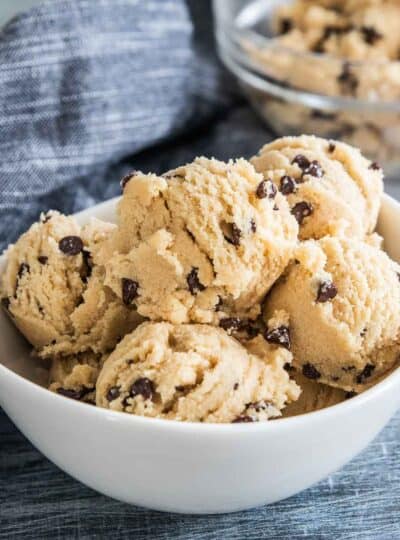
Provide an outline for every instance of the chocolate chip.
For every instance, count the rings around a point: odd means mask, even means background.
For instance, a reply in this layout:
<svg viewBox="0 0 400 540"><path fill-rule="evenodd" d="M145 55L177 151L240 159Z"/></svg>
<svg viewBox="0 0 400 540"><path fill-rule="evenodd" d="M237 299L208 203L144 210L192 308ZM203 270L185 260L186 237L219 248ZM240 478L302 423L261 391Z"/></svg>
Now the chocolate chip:
<svg viewBox="0 0 400 540"><path fill-rule="evenodd" d="M41 222L44 224L48 222L51 218L52 217L51 215L47 213L46 215L45 213L41 219Z"/></svg>
<svg viewBox="0 0 400 540"><path fill-rule="evenodd" d="M122 278L121 282L122 284L122 298L125 305L130 305L135 298L137 298L139 285L138 282L128 278Z"/></svg>
<svg viewBox="0 0 400 540"><path fill-rule="evenodd" d="M202 291L206 288L205 287L200 281L198 275L198 267L193 267L191 271L187 276L186 278L189 290L192 295L196 295L198 292Z"/></svg>
<svg viewBox="0 0 400 540"><path fill-rule="evenodd" d="M290 363L286 362L283 367L286 370L284 371L290 372L294 370L294 368Z"/></svg>
<svg viewBox="0 0 400 540"><path fill-rule="evenodd" d="M289 350L291 346L290 337L290 328L284 325L278 327L270 330L267 329L264 334L264 338L270 343L276 344L281 346Z"/></svg>
<svg viewBox="0 0 400 540"><path fill-rule="evenodd" d="M137 174L138 174L138 171L134 170L132 172L127 175L124 176L120 182L121 189L124 190L125 187L128 182Z"/></svg>
<svg viewBox="0 0 400 540"><path fill-rule="evenodd" d="M293 164L297 164L300 169L304 171L308 166L309 168L310 163L307 157L301 154L297 154L293 159L291 163Z"/></svg>
<svg viewBox="0 0 400 540"><path fill-rule="evenodd" d="M140 378L135 381L132 385L130 389L130 397L134 397L140 394L146 400L153 398L155 393L155 387L154 382L145 377L144 378Z"/></svg>
<svg viewBox="0 0 400 540"><path fill-rule="evenodd" d="M372 162L369 166L368 168L372 170L381 170L381 166L376 162Z"/></svg>
<svg viewBox="0 0 400 540"><path fill-rule="evenodd" d="M219 294L218 296L218 300L215 306L215 310L216 312L220 311L223 304L223 300L221 296Z"/></svg>
<svg viewBox="0 0 400 540"><path fill-rule="evenodd" d="M225 330L227 331L232 330L237 330L241 328L242 322L239 318L232 317L230 318L224 318L219 321L219 326Z"/></svg>
<svg viewBox="0 0 400 540"><path fill-rule="evenodd" d="M1 299L1 304L4 309L8 311L9 309L10 303L10 299L8 297L4 297L2 298Z"/></svg>
<svg viewBox="0 0 400 540"><path fill-rule="evenodd" d="M288 195L295 192L297 188L296 180L292 177L287 175L285 175L281 177L280 184L280 192L284 195Z"/></svg>
<svg viewBox="0 0 400 540"><path fill-rule="evenodd" d="M361 332L360 333L360 337L364 337L365 336L367 332L367 328L363 328Z"/></svg>
<svg viewBox="0 0 400 540"><path fill-rule="evenodd" d="M109 402L113 401L119 397L120 395L120 386L112 386L114 387L110 387L106 395L106 397Z"/></svg>
<svg viewBox="0 0 400 540"><path fill-rule="evenodd" d="M313 208L311 204L306 202L307 201L302 201L294 205L291 211L292 214L300 225L301 225L306 217L310 216L313 212Z"/></svg>
<svg viewBox="0 0 400 540"><path fill-rule="evenodd" d="M67 397L76 400L80 400L89 393L93 391L95 389L91 388L83 387L79 389L76 390L72 389L68 389L61 387L60 387L56 389L57 393L65 397Z"/></svg>
<svg viewBox="0 0 400 540"><path fill-rule="evenodd" d="M357 394L357 393L353 391L349 391L345 393L345 399L350 399L356 396Z"/></svg>
<svg viewBox="0 0 400 540"><path fill-rule="evenodd" d="M21 263L18 270L18 278L21 278L22 276L25 272L29 273L30 269L30 268L29 264L25 263Z"/></svg>
<svg viewBox="0 0 400 540"><path fill-rule="evenodd" d="M48 260L48 257L46 256L39 256L38 259L39 263L43 265L47 264Z"/></svg>
<svg viewBox="0 0 400 540"><path fill-rule="evenodd" d="M280 28L280 34L286 34L292 30L293 26L293 22L290 18L286 17L281 19L279 24Z"/></svg>
<svg viewBox="0 0 400 540"><path fill-rule="evenodd" d="M315 366L309 363L307 363L302 366L302 372L304 376L310 379L319 379L321 376L320 372L315 368Z"/></svg>
<svg viewBox="0 0 400 540"><path fill-rule="evenodd" d="M336 145L334 143L330 142L328 148L328 152L333 153L335 151L336 147Z"/></svg>
<svg viewBox="0 0 400 540"><path fill-rule="evenodd" d="M268 180L263 180L258 186L256 190L256 196L260 199L267 198L267 197L271 199L275 198L277 191L276 187L272 181Z"/></svg>
<svg viewBox="0 0 400 540"><path fill-rule="evenodd" d="M246 406L246 409L252 409L256 412L260 412L268 410L269 406L270 408L271 403L264 400L260 400L262 401L248 403Z"/></svg>
<svg viewBox="0 0 400 540"><path fill-rule="evenodd" d="M312 177L320 178L324 176L324 172L320 164L317 160L313 160L309 165L308 167L303 170L302 176L307 175L314 176Z"/></svg>
<svg viewBox="0 0 400 540"><path fill-rule="evenodd" d="M251 417L247 415L241 415L232 421L232 423L249 423L254 422L254 419Z"/></svg>
<svg viewBox="0 0 400 540"><path fill-rule="evenodd" d="M320 284L318 290L317 297L316 301L322 303L326 302L334 298L338 293L338 291L336 287L333 282L329 281L325 281Z"/></svg>
<svg viewBox="0 0 400 540"><path fill-rule="evenodd" d="M239 246L242 233L238 226L234 223L223 222L222 227L225 240L235 246Z"/></svg>
<svg viewBox="0 0 400 540"><path fill-rule="evenodd" d="M76 236L66 236L59 241L59 249L65 254L69 256L74 256L79 254L83 249L83 243L80 237Z"/></svg>
<svg viewBox="0 0 400 540"><path fill-rule="evenodd" d="M383 35L373 27L371 26L362 26L360 30L363 36L364 41L369 45L373 45L378 41L383 38Z"/></svg>
<svg viewBox="0 0 400 540"><path fill-rule="evenodd" d="M353 94L357 88L359 83L357 77L352 73L350 65L347 61L343 63L342 71L337 78L338 81L341 85L343 91Z"/></svg>
<svg viewBox="0 0 400 540"><path fill-rule="evenodd" d="M257 226L255 220L252 218L250 221L250 229L254 234L257 230Z"/></svg>
<svg viewBox="0 0 400 540"><path fill-rule="evenodd" d="M88 250L84 249L83 248L82 253L84 267L82 270L82 279L85 283L88 280L92 273L93 263L91 258L91 254Z"/></svg>
<svg viewBox="0 0 400 540"><path fill-rule="evenodd" d="M366 364L364 368L361 372L356 378L356 382L359 384L363 383L366 379L370 377L375 369L375 365L370 364Z"/></svg>
<svg viewBox="0 0 400 540"><path fill-rule="evenodd" d="M239 384L240 383L236 382L233 387L233 390L235 391L239 388Z"/></svg>

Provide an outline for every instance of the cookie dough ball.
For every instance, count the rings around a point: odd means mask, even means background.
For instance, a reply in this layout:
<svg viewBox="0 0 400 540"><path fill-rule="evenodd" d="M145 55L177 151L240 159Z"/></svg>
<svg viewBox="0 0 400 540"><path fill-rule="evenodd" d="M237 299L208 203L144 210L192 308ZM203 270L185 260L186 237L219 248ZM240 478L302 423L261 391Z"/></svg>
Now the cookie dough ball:
<svg viewBox="0 0 400 540"><path fill-rule="evenodd" d="M279 415L284 406L298 397L299 389L289 377L283 366L291 361L291 354L283 348L272 347L260 336L249 343L247 350L222 330L208 325L174 325L167 323L144 323L122 341L106 361L97 381L97 405L117 411L152 417L185 421L208 422L249 422L266 420Z"/></svg>
<svg viewBox="0 0 400 540"><path fill-rule="evenodd" d="M375 237L370 244L354 238L326 237L320 240L304 242L296 254L296 262L290 265L286 274L274 288L266 303L265 312L267 318L274 314L287 313L291 347L294 358L293 364L308 378L349 391L359 392L374 383L396 364L400 351L400 284L399 279L400 267L376 246Z"/></svg>
<svg viewBox="0 0 400 540"><path fill-rule="evenodd" d="M52 359L49 375L49 390L69 398L93 404L95 403L95 388L98 376L103 363L104 357L91 352L87 352L65 357L59 356Z"/></svg>
<svg viewBox="0 0 400 540"><path fill-rule="evenodd" d="M283 137L265 145L251 161L257 171L261 172L266 180L271 179L279 191L286 196L289 205L300 226L300 239L320 238L327 234L337 234L338 230L346 228L346 234L362 237L373 231L376 225L383 189L383 174L378 165L369 161L355 148L337 141L330 141L312 136L303 135L298 137Z"/></svg>
<svg viewBox="0 0 400 540"><path fill-rule="evenodd" d="M291 379L295 380L301 389L301 393L298 400L289 404L282 412L282 417L285 418L313 412L338 404L349 398L353 397L354 393L345 391L338 388L331 387L327 385L319 383L306 377L293 368L289 371Z"/></svg>
<svg viewBox="0 0 400 540"><path fill-rule="evenodd" d="M2 303L19 329L42 356L52 356L59 353L68 355L89 350L101 353L113 348L119 339L137 325L139 317L133 308L128 308L109 288L104 286L104 270L96 264L97 251L114 230L116 226L96 220L82 228L71 218L56 212L49 212L30 228L7 252L7 266L2 278L1 289Z"/></svg>
<svg viewBox="0 0 400 540"><path fill-rule="evenodd" d="M119 208L119 229L103 254L106 270L106 283L127 305L136 304L139 314L154 320L165 320L174 323L197 322L215 324L228 317L256 318L260 310L259 303L286 266L291 257L297 241L298 226L290 211L285 198L244 159L224 163L214 159L198 158L192 163L161 176L137 174L125 183L123 196Z"/></svg>

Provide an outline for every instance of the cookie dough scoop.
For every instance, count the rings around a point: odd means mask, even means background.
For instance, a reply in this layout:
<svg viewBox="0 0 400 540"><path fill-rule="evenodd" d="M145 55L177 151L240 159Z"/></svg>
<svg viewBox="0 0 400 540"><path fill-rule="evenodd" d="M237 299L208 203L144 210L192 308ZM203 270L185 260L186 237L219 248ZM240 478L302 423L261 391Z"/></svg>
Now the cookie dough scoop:
<svg viewBox="0 0 400 540"><path fill-rule="evenodd" d="M273 182L278 191L286 197L292 213L300 227L300 239L316 239L345 230L348 235L363 237L375 229L383 191L383 173L379 165L366 159L358 149L344 143L310 136L303 135L298 137L283 137L265 145L251 161L257 171L263 174L265 180Z"/></svg>
<svg viewBox="0 0 400 540"><path fill-rule="evenodd" d="M316 241L306 241L296 251L296 260L273 289L265 305L266 319L277 314L285 314L294 358L293 364L307 378L349 391L361 392L385 376L398 363L400 352L400 266L389 258L387 254L375 245L375 239L365 242L356 238L326 237Z"/></svg>
<svg viewBox="0 0 400 540"><path fill-rule="evenodd" d="M295 382L291 381L284 365L291 362L291 354L283 348L271 347L262 336L257 337L245 348L221 329L206 325L173 325L165 322L149 323L143 324L123 339L106 361L99 375L96 392L97 405L105 408L150 417L184 421L221 423L262 421L279 416L286 404L298 398L300 391Z"/></svg>
<svg viewBox="0 0 400 540"><path fill-rule="evenodd" d="M97 263L97 251L114 230L116 226L94 219L86 226L80 227L73 218L52 211L42 216L40 221L32 225L7 252L7 265L1 280L1 302L15 324L42 357L51 357L58 354L68 355L86 351L102 353L113 348L122 336L133 329L142 319L132 307L125 306L112 290L104 285L104 270Z"/></svg>
<svg viewBox="0 0 400 540"><path fill-rule="evenodd" d="M221 320L230 317L257 318L260 302L290 260L297 241L298 227L285 199L272 182L265 181L244 158L224 163L215 159L197 158L194 162L167 173L162 177L137 173L125 182L123 195L119 208L119 228L105 252L106 284L128 305L135 304L140 314L153 320L164 320L176 323L200 322L218 325Z"/></svg>

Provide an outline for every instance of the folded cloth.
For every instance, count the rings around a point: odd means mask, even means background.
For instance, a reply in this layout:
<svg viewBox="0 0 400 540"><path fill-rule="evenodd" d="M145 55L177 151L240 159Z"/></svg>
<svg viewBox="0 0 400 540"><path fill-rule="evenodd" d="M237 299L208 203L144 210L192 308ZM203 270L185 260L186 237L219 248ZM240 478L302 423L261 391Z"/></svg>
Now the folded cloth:
<svg viewBox="0 0 400 540"><path fill-rule="evenodd" d="M118 194L117 179L140 159L144 150L176 140L188 140L216 114L220 114L238 98L229 90L233 83L223 84L221 72L213 51L211 10L207 1L161 0L49 0L10 21L0 34L0 217L2 225L0 232L0 250L13 240L37 218L40 212L49 208L72 212ZM158 161L158 150L145 162L149 168L156 170L168 163Z"/></svg>

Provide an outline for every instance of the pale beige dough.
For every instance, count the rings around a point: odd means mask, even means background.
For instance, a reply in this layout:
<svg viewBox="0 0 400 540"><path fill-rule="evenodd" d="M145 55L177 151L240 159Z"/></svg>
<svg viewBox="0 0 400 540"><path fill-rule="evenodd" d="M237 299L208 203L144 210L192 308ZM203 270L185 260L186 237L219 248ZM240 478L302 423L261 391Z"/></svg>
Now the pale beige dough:
<svg viewBox="0 0 400 540"><path fill-rule="evenodd" d="M51 360L51 365L48 384L49 390L69 398L93 404L95 403L95 389L98 376L105 357L91 352L86 352L68 356L57 356Z"/></svg>
<svg viewBox="0 0 400 540"><path fill-rule="evenodd" d="M375 228L383 190L383 171L361 155L359 150L341 142L303 135L298 137L283 137L265 145L251 161L257 171L261 172L266 179L271 179L280 191L285 192L283 184L289 175L293 188L292 192L286 191L286 196L292 212L296 211L297 205L306 204L310 208L309 214L302 219L300 225L300 239L319 238L327 234L335 234L345 230L346 234L363 237L367 233L372 232ZM309 173L307 168L299 166L297 162L303 158L315 168Z"/></svg>
<svg viewBox="0 0 400 540"><path fill-rule="evenodd" d="M144 416L185 421L204 422L246 422L267 420L280 415L286 404L298 398L300 391L295 382L291 381L283 365L291 363L291 354L283 348L270 345L260 336L249 342L246 348L221 329L206 325L175 325L163 323L144 323L122 341L106 361L97 381L96 398L98 406Z"/></svg>
<svg viewBox="0 0 400 540"><path fill-rule="evenodd" d="M215 159L197 158L194 162L169 172L163 176L136 174L126 183L119 209L119 226L117 232L105 246L102 253L106 270L106 283L119 297L123 297L123 285L129 280L138 289L131 299L140 314L154 320L164 320L176 323L198 322L216 324L227 317L256 318L260 311L259 303L286 266L291 257L297 241L298 226L283 195L274 192L270 182L263 183L263 178L244 158L224 163Z"/></svg>
<svg viewBox="0 0 400 540"><path fill-rule="evenodd" d="M289 404L282 412L282 418L286 418L316 411L338 404L352 397L352 393L343 391L343 390L319 383L304 376L293 368L289 373L291 378L295 381L301 389L301 393L299 399Z"/></svg>
<svg viewBox="0 0 400 540"><path fill-rule="evenodd" d="M68 355L85 351L102 353L113 348L120 338L126 333L131 330L142 320L133 308L125 306L112 290L104 285L104 269L97 264L97 253L102 243L113 233L115 226L96 220L81 228L72 217L67 217L57 212L48 212L12 245L7 252L7 265L1 281L1 290L2 302L16 325L41 356ZM60 242L67 237L73 237L81 240L83 249L73 255L63 252L60 247Z"/></svg>
<svg viewBox="0 0 400 540"><path fill-rule="evenodd" d="M379 238L374 236L368 243L354 238L326 237L316 241L311 240L303 243L296 253L296 260L274 288L265 304L265 315L267 320L278 311L288 314L289 322L293 363L306 376L317 381L346 390L359 392L376 382L398 363L400 351L400 298L399 265L393 261L377 246Z"/></svg>

